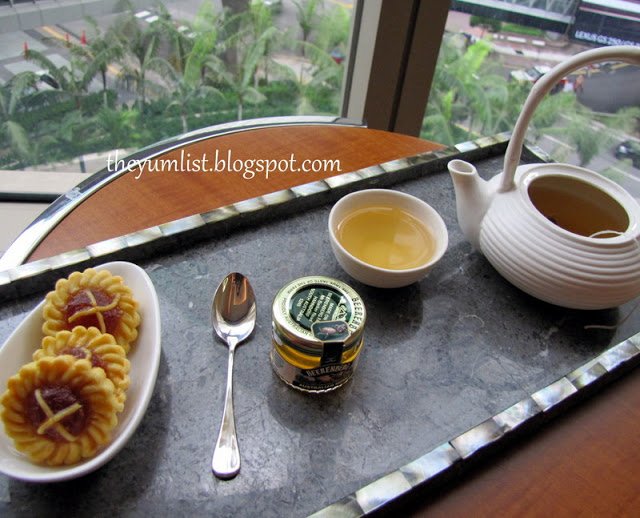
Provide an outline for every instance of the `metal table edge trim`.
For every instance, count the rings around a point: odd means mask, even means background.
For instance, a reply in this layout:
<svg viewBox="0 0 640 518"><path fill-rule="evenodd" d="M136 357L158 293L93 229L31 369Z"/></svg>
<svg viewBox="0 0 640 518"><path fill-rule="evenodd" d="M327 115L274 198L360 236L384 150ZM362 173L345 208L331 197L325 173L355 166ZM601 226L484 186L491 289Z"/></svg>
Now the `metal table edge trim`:
<svg viewBox="0 0 640 518"><path fill-rule="evenodd" d="M314 518L334 518L366 516L389 505L418 488L433 483L462 463L471 459L476 454L513 436L523 427L541 416L558 412L567 404L574 401L586 391L588 386L597 383L604 384L627 369L634 368L640 361L640 332L632 337L608 349L574 372L587 371L591 373L585 385L580 377L575 377L570 373L530 395L514 405L431 450L417 459L383 476L336 502L310 515Z"/></svg>

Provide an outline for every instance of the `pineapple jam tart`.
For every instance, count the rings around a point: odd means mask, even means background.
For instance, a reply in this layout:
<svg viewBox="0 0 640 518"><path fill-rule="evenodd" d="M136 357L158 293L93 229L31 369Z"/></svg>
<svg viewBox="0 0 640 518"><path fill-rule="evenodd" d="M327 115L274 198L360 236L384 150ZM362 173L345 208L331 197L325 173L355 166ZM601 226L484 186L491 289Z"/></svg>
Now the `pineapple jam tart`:
<svg viewBox="0 0 640 518"><path fill-rule="evenodd" d="M137 338L137 329L140 323L140 316L137 310L138 306L129 287L125 285L121 277L113 275L106 270L97 270L89 268L82 272L74 272L66 279L57 280L54 290L47 294L43 311L44 320L43 333L47 336L55 336L57 332L65 330L70 331L76 326L95 327L103 333L107 333L113 336L118 344L128 353L132 342Z"/></svg>

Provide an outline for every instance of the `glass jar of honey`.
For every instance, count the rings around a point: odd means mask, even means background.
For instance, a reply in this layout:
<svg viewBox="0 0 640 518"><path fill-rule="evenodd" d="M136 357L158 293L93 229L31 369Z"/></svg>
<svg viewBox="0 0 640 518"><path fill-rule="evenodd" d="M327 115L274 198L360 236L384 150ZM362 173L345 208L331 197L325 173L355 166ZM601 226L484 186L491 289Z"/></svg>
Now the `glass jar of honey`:
<svg viewBox="0 0 640 518"><path fill-rule="evenodd" d="M284 286L275 297L272 310L273 318L273 332L270 358L274 370L283 381L292 387L306 392L326 392L338 388L351 378L356 368L358 359L364 343L363 339L366 314L362 299L351 287L339 280L322 276L310 276L297 279Z"/></svg>

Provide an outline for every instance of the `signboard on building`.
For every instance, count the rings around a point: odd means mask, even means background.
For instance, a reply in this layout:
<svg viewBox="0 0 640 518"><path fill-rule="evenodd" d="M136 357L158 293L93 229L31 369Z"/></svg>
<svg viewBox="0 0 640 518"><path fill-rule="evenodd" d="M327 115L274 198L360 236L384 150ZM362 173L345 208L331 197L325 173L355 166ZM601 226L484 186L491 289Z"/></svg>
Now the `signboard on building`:
<svg viewBox="0 0 640 518"><path fill-rule="evenodd" d="M572 39L583 42L591 43L597 46L621 45L623 44L640 46L640 0L582 0L577 6L574 23L570 27L569 35Z"/></svg>

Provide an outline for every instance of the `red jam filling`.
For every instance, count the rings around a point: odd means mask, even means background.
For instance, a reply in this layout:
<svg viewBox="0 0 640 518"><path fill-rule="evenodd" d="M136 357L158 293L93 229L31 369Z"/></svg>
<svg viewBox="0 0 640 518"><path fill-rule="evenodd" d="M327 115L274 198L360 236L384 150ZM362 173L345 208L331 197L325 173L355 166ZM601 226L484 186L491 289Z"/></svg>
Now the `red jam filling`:
<svg viewBox="0 0 640 518"><path fill-rule="evenodd" d="M104 370L106 369L106 363L102 359L100 355L93 353L90 355L88 350L84 348L80 347L72 347L64 349L59 354L66 355L71 355L79 359L86 359L90 356L90 360L92 367L96 367L101 368Z"/></svg>
<svg viewBox="0 0 640 518"><path fill-rule="evenodd" d="M108 306L113 302L114 298L103 290L97 289L83 290L70 295L64 310L67 323L67 329L71 330L74 326L95 327L106 333L113 334L116 329L122 315L122 311L117 305L113 308L108 310L100 310L106 330L102 330L98 316L95 314L89 314L78 317L69 322L69 319L78 312L89 309L93 307L104 307ZM88 293L90 291L95 301L95 305Z"/></svg>
<svg viewBox="0 0 640 518"><path fill-rule="evenodd" d="M79 398L75 395L71 389L65 386L47 386L40 389L41 395L47 405L54 414L71 406L76 403L82 403ZM69 415L58 423L65 428L68 433L77 436L85 429L88 416L83 407ZM27 418L34 428L37 429L49 418L39 404L34 393L27 399ZM56 430L56 426L50 426L45 430L44 435L57 442L64 442L65 440Z"/></svg>

